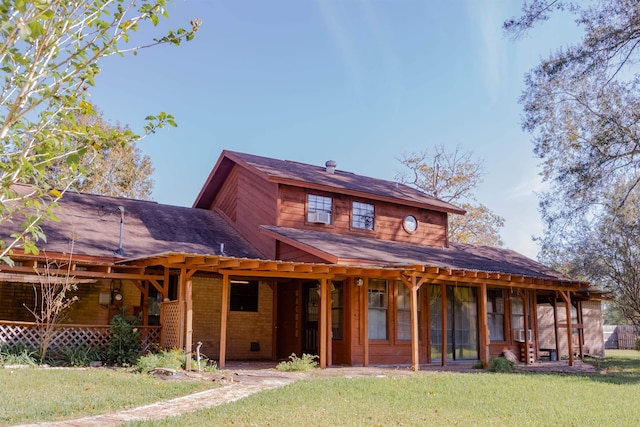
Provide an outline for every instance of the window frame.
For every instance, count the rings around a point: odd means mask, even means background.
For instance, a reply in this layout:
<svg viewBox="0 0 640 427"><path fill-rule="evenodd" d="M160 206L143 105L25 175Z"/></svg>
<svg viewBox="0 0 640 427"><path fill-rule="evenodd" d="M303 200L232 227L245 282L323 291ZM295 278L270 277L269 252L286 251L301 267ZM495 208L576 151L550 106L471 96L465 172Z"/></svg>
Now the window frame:
<svg viewBox="0 0 640 427"><path fill-rule="evenodd" d="M402 281L396 281L396 296L395 300L396 314L396 341L401 342L410 342L412 338L411 333L411 289L405 285ZM420 288L417 293L418 329L418 339L422 340L422 324L421 307L422 293ZM400 334L401 332L400 323L401 313L408 317L409 321L407 331L409 335L405 338L401 338ZM408 306L400 308L400 293L403 293L402 297L406 299ZM403 325L407 323L403 323Z"/></svg>
<svg viewBox="0 0 640 427"><path fill-rule="evenodd" d="M305 223L310 224L318 224L309 221L309 214L318 212L325 213L329 214L330 220L329 224L333 224L334 214L333 216L334 201L332 196L328 196L314 193L307 193L306 204L306 208Z"/></svg>
<svg viewBox="0 0 640 427"><path fill-rule="evenodd" d="M506 342L506 325L505 300L506 294L504 289L498 288L487 288L487 320L489 332L489 338L491 342ZM502 319L501 323L502 327L502 339L492 337L492 325L497 322L492 322L492 319L497 319L501 317ZM496 295L498 291L501 296ZM498 298L502 299L501 304Z"/></svg>
<svg viewBox="0 0 640 427"><path fill-rule="evenodd" d="M369 279L367 294L368 324L368 339L374 341L389 341L389 281L384 279ZM370 319L379 319L385 320L381 328L373 323ZM383 314L381 317L371 315L373 313ZM380 288L376 288L376 284L383 286ZM374 336L372 338L372 332L376 332ZM374 328L372 331L372 325Z"/></svg>
<svg viewBox="0 0 640 427"><path fill-rule="evenodd" d="M236 281L235 283L231 280L229 292L229 312L246 312L255 313L259 312L259 287L260 289L259 281L255 280L248 281ZM255 290L251 289L255 286Z"/></svg>
<svg viewBox="0 0 640 427"><path fill-rule="evenodd" d="M373 231L375 230L375 204L353 200L351 206L351 228L356 230ZM368 223L370 220L370 226Z"/></svg>

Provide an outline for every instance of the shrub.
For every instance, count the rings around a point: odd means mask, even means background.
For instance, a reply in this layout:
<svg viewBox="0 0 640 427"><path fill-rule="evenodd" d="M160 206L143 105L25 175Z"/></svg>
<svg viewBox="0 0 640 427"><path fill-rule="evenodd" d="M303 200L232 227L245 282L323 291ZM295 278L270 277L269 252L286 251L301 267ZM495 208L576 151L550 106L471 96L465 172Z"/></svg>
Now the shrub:
<svg viewBox="0 0 640 427"><path fill-rule="evenodd" d="M123 314L117 315L113 317L109 331L111 334L111 339L107 347L106 355L109 362L117 366L135 366L140 354L140 334L137 327L138 320L136 316L128 316L124 314L124 307Z"/></svg>
<svg viewBox="0 0 640 427"><path fill-rule="evenodd" d="M503 357L491 357L487 370L490 372L503 373L509 373L513 372L515 366L514 362L510 361Z"/></svg>
<svg viewBox="0 0 640 427"><path fill-rule="evenodd" d="M315 355L306 354L302 354L301 358L297 357L295 353L292 353L289 357L290 361L282 361L275 367L279 370L286 371L307 371L312 369L319 363L314 360L319 357Z"/></svg>
<svg viewBox="0 0 640 427"><path fill-rule="evenodd" d="M177 370L184 369L186 360L186 356L183 351L176 349L170 350L163 350L158 353L150 353L139 358L136 365L136 371L144 373L149 372L157 368L164 368Z"/></svg>
<svg viewBox="0 0 640 427"><path fill-rule="evenodd" d="M0 346L0 366L11 365L20 365L37 366L39 363L39 350L37 349L26 346L23 344L20 343L12 345L4 345Z"/></svg>
<svg viewBox="0 0 640 427"><path fill-rule="evenodd" d="M82 367L89 366L91 362L102 360L102 353L98 349L86 344L77 345L59 348L59 356L65 366L78 367Z"/></svg>
<svg viewBox="0 0 640 427"><path fill-rule="evenodd" d="M478 360L472 365L472 369L484 369L484 361L480 360Z"/></svg>
<svg viewBox="0 0 640 427"><path fill-rule="evenodd" d="M634 344L634 348L636 351L640 351L640 337L637 337Z"/></svg>

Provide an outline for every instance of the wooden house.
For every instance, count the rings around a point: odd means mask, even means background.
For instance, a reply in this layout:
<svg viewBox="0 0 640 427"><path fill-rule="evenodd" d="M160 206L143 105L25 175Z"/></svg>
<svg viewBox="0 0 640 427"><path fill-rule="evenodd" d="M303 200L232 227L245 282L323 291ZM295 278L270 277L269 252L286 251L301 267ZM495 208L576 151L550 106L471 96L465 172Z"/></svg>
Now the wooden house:
<svg viewBox="0 0 640 427"><path fill-rule="evenodd" d="M73 323L65 327L86 329L103 325L123 306L136 315L164 346L191 349L200 342L202 351L224 366L226 359L284 359L292 353L319 354L321 365L407 364L436 363L483 360L510 348L528 363L547 353L574 355L584 353L585 330L601 328L600 302L590 297L588 284L571 279L511 250L448 242L447 216L464 214L464 210L398 183L342 172L331 160L321 167L224 150L191 208L181 208L143 201L70 193L61 202L60 223L44 224L48 240L40 257L16 256L16 266L0 265L0 343L26 336L28 315L19 308L28 303L35 271L44 272L47 261L73 266L73 277L78 283L80 299L69 315ZM596 340L587 347L592 354L602 354L603 346Z"/></svg>

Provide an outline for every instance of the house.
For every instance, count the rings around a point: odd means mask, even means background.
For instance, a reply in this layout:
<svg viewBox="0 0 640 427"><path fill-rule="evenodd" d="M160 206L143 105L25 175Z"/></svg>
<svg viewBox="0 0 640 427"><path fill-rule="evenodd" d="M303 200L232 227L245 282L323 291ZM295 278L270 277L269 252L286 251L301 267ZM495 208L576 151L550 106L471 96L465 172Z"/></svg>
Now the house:
<svg viewBox="0 0 640 427"><path fill-rule="evenodd" d="M575 354L602 354L602 335L600 303L584 282L573 280L511 250L448 242L448 215L464 214L464 210L402 184L340 171L332 160L322 167L224 150L190 209L144 201L70 193L61 201L60 222L43 224L48 238L39 257L16 254L14 266L0 264L0 342L27 338L29 314L23 306L33 304L34 271L44 275L48 264L71 268L80 299L68 314L74 331L103 329L92 338L99 344L106 341L104 330L111 316L123 309L139 316L147 337L169 347L192 349L201 342L201 350L224 366L226 359L284 359L292 353L319 354L321 365L412 364L415 370L422 363L444 364L461 360L484 360L509 348L529 363L545 354L568 355L571 365Z"/></svg>

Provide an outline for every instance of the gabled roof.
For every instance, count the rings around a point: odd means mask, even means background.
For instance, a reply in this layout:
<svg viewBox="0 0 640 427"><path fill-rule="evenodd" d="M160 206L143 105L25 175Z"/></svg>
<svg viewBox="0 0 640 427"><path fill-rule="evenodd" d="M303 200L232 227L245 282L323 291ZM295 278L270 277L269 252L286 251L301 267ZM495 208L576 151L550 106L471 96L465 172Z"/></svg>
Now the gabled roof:
<svg viewBox="0 0 640 427"><path fill-rule="evenodd" d="M203 208L209 208L226 177L235 165L248 169L265 179L272 182L351 195L358 197L365 197L445 212L460 214L466 213L463 209L438 199L404 184L355 174L336 169L334 173L328 173L324 167L317 166L285 160L281 160L224 150L196 199L193 206Z"/></svg>
<svg viewBox="0 0 640 427"><path fill-rule="evenodd" d="M514 275L565 282L579 283L570 278L512 250L465 244L451 243L449 247L432 247L415 244L398 242L313 231L273 226L261 226L262 230L280 241L306 251L336 264L356 264L394 266L414 264L447 269Z"/></svg>
<svg viewBox="0 0 640 427"><path fill-rule="evenodd" d="M261 254L232 228L224 218L217 213L212 211L160 204L149 201L67 192L59 203L60 209L53 212L61 222L46 221L41 225L48 241L38 243L38 247L48 253L70 253L72 249L70 240L74 240L73 257L91 256L106 259L123 258L113 252L119 248L121 212L118 207L124 208L123 239L124 258L133 258L170 251L255 258L262 258ZM10 228L10 224L4 224L0 229L0 236L6 240L15 227ZM220 245L224 245L223 254Z"/></svg>

